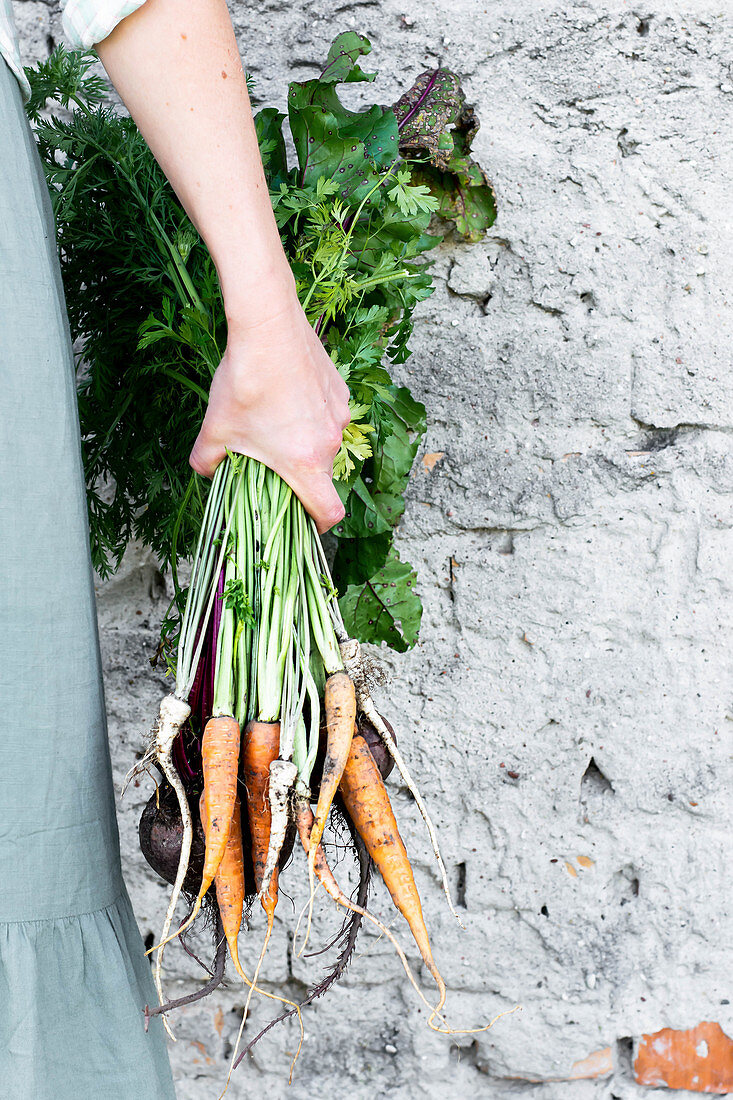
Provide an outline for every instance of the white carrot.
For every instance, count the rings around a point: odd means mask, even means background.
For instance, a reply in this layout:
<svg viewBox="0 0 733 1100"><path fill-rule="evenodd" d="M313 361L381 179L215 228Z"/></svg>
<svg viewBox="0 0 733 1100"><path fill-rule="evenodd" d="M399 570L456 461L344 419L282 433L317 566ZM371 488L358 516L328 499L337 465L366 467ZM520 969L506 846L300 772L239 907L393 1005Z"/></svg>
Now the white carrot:
<svg viewBox="0 0 733 1100"><path fill-rule="evenodd" d="M269 790L268 794L271 813L271 820L267 858L258 897L262 898L266 894L284 842L289 820L290 794L297 775L296 765L290 760L275 759L270 766L269 775Z"/></svg>
<svg viewBox="0 0 733 1100"><path fill-rule="evenodd" d="M186 702L172 694L161 700L155 743L155 758L166 778L175 791L180 809L183 827L181 849L176 877L169 903L161 938L161 944L156 954L154 978L160 1004L165 1004L161 973L163 949L168 936L176 907L188 869L193 835L193 822L185 790L172 760L172 748L174 741L192 710ZM164 1015L164 1024L171 1038L175 1039Z"/></svg>

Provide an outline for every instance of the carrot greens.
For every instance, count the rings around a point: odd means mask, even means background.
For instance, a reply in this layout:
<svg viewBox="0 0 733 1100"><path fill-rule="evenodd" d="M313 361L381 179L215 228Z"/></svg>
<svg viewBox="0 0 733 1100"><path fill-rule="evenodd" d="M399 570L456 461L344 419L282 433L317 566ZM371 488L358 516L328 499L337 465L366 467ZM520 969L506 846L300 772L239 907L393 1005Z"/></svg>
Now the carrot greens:
<svg viewBox="0 0 733 1100"><path fill-rule="evenodd" d="M363 641L384 642L400 651L416 644L421 613L414 570L400 559L392 538L404 508L404 493L425 423L425 409L390 373L408 358L415 306L434 289L425 255L452 229L466 239L477 239L494 220L494 196L482 170L470 159L470 145L477 126L455 75L444 68L423 74L393 108L375 104L354 112L342 106L338 85L376 80L359 65L371 48L364 36L348 31L335 39L319 77L289 85L286 115L267 105L256 114L256 127L276 217L305 311L351 389L351 416L335 466L336 483L348 514L336 530L332 570L348 629ZM54 204L68 310L81 361L79 400L94 564L103 575L116 568L130 539L141 538L177 576L177 562L193 555L204 509L206 486L186 461L205 409L209 385L226 343L226 324L215 270L207 251L132 121L108 103L105 83L91 71L96 57L57 48L47 62L27 71L34 92L28 106ZM164 629L164 641L172 650L185 595L176 585L177 613ZM41 112L52 101L71 111L51 119ZM285 126L296 150L292 163L286 153Z"/></svg>

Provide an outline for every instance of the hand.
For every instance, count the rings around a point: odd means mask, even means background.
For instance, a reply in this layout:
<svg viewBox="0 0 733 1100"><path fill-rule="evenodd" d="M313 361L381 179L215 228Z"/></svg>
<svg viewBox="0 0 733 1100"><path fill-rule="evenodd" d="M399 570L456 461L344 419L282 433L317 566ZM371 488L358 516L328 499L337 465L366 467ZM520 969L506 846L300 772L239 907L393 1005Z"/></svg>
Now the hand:
<svg viewBox="0 0 733 1100"><path fill-rule="evenodd" d="M348 389L293 296L276 313L241 326L230 320L228 346L212 381L207 412L189 460L195 471L209 478L225 455L225 447L260 461L277 472L296 493L322 533L343 519L344 509L332 481L333 461L341 445L343 428L349 423Z"/></svg>
<svg viewBox="0 0 733 1100"><path fill-rule="evenodd" d="M208 248L218 274L229 323L228 347L212 382L209 407L189 461L200 474L211 475L228 448L267 463L294 489L322 532L339 521L344 512L332 482L332 465L348 418L348 390L306 320L296 296L293 278L283 251L263 169L244 74L226 0L197 0L183 5L179 0L152 0L124 18L96 49L127 107Z"/></svg>

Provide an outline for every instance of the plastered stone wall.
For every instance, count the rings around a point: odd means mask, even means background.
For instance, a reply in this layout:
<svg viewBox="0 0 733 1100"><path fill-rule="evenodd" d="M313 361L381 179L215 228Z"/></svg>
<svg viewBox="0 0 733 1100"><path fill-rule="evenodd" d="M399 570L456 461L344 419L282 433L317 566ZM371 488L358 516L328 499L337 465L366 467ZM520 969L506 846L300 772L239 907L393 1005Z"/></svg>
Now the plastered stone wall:
<svg viewBox="0 0 733 1100"><path fill-rule="evenodd" d="M293 1086L286 1084L299 1033L292 1024L270 1034L232 1078L231 1097L467 1098L553 1100L633 1100L660 1094L634 1083L633 1062L642 1035L712 1020L733 1036L731 880L731 723L733 719L733 375L731 349L733 113L733 18L726 4L532 3L528 0L233 2L233 12L241 49L262 101L283 105L287 79L310 77L336 31L355 28L371 38L383 101L393 101L424 68L442 63L459 71L483 122L475 150L496 184L500 217L484 244L445 246L435 256L436 294L423 305L403 377L427 405L430 424L400 531L400 550L418 569L425 610L420 645L410 655L379 654L389 679L378 692L436 819L464 931L447 914L422 826L406 793L390 781L449 992L449 1019L470 1027L522 1005L481 1035L435 1036L388 945L366 931L346 980L305 1015L306 1036ZM118 576L98 591L113 756L118 785L142 744L162 690L159 674L149 666L168 585L144 552L132 551ZM245 996L233 981L208 1001L179 1014L171 1053L181 1100L216 1097L222 1086ZM293 932L303 899L301 864L285 875L281 917L265 968L268 988L296 998L322 973L323 959L293 957ZM130 789L119 807L127 879L144 936L154 937L168 897L137 851L136 822L151 786ZM28 59L44 56L61 34L55 5L18 0L16 8ZM168 950L168 989L176 995L192 990L201 973L177 948ZM327 910L316 919L311 942L321 947L338 924ZM251 965L261 941L262 919L255 913L243 953ZM257 1002L245 1036L270 1017L274 1006ZM391 921L391 906L378 887L374 910Z"/></svg>

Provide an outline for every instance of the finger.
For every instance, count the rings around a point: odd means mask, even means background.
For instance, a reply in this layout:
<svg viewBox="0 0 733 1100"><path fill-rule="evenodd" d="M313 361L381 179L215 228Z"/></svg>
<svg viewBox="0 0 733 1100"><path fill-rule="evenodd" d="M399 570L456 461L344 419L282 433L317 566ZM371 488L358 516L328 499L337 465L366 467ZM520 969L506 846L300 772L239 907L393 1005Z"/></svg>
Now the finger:
<svg viewBox="0 0 733 1100"><path fill-rule="evenodd" d="M204 428L202 428L195 442L189 457L189 464L196 472L205 477L211 478L217 467L226 455L226 449L221 445L210 441Z"/></svg>
<svg viewBox="0 0 733 1100"><path fill-rule="evenodd" d="M344 507L330 477L326 474L311 475L301 484L292 486L306 510L313 518L319 533L323 534L343 519L345 512Z"/></svg>
<svg viewBox="0 0 733 1100"><path fill-rule="evenodd" d="M331 412L334 422L334 428L338 427L342 431L351 422L351 410L348 403L348 400L344 401L339 400L331 404Z"/></svg>

